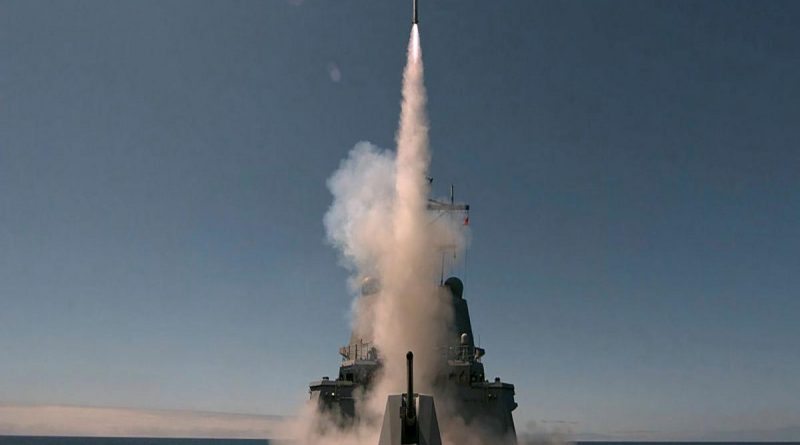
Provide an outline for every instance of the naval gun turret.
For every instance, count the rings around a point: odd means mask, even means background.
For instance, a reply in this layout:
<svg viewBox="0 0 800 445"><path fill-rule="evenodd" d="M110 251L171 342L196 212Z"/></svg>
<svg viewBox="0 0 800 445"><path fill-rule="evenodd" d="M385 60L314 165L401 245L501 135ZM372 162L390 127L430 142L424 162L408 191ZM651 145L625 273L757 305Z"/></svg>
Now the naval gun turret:
<svg viewBox="0 0 800 445"><path fill-rule="evenodd" d="M441 352L439 371L433 382L433 396L438 400L447 402L446 406L440 403L440 414L443 425L449 425L452 418L458 418L464 421L455 423L464 426L466 436L476 429L495 439L490 443L516 443L516 436L512 412L517 406L514 396L514 385L502 381L498 378L487 381L483 361L486 350L475 345L467 301L463 298L464 286L460 278L450 277L442 283L438 296L451 305L453 313L452 321L447 328L450 333L449 340L444 344L430 345ZM324 378L310 384L310 397L319 410L335 414L341 426L345 427L358 417L356 398L368 394L372 386L374 376L382 365L380 353L369 339L354 332L349 345L339 349L342 359L338 377L334 380ZM370 298L377 298L378 286L375 282L365 282L361 297L368 305ZM413 388L409 388L408 394L413 394ZM447 431L453 435L459 432Z"/></svg>
<svg viewBox="0 0 800 445"><path fill-rule="evenodd" d="M415 394L413 387L413 354L410 350L407 354L407 370L408 388L405 394L388 396L379 442L379 445L441 445L442 443L433 397L429 395Z"/></svg>

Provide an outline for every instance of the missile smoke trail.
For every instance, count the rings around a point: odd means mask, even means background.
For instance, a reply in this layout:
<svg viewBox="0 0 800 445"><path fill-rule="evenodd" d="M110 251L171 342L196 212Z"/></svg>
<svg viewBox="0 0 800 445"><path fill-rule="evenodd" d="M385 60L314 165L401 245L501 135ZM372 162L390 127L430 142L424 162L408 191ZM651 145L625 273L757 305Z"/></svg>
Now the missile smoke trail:
<svg viewBox="0 0 800 445"><path fill-rule="evenodd" d="M426 107L427 98L424 83L424 75L418 29L414 24L408 48L408 58L404 73L400 122L396 137L397 147L394 206L392 210L393 252L379 259L382 290L375 309L374 341L384 361L385 375L379 393L399 392L405 378L404 361L405 351L414 350L419 364L419 389L429 391L435 369L437 346L443 343L449 316L448 309L437 296L436 273L438 266L435 234L429 225L426 207L429 188L426 176L430 161Z"/></svg>
<svg viewBox="0 0 800 445"><path fill-rule="evenodd" d="M464 236L459 224L443 219L433 223L426 209L429 187L426 177L430 162L426 106L427 100L419 32L416 23L411 30L403 78L401 112L396 138L397 152L382 150L366 142L357 144L327 183L334 198L324 220L329 241L341 252L344 263L351 271L353 289L365 277L375 278L381 284L376 295L356 297L353 314L353 331L356 337L372 342L378 350L383 366L373 388L358 404L362 421L344 434L332 425L336 422L310 410L289 434L299 438L308 444L376 443L387 395L402 392L405 382L405 352L414 350L416 383L420 392L430 392L439 361L437 347L446 343L447 328L452 320L452 307L438 296L437 278L440 265L440 245L445 244L463 248Z"/></svg>
<svg viewBox="0 0 800 445"><path fill-rule="evenodd" d="M438 246L442 244L461 246L464 238L460 228L451 226L444 220L432 224L426 209L429 187L426 176L430 162L424 72L418 27L414 24L410 36L403 79L401 113L396 137L397 153L381 151L366 143L359 143L328 183L335 199L325 219L329 239L341 250L356 279L367 276L377 278L380 283L380 291L373 302L357 301L354 313L354 330L360 338L369 339L377 347L384 365L384 374L378 385L370 407L377 411L382 409L387 393L400 392L404 378L404 359L406 351L413 350L417 357L420 390L428 390L435 371L436 346L442 345L452 309L437 296L438 288L435 280L440 264Z"/></svg>

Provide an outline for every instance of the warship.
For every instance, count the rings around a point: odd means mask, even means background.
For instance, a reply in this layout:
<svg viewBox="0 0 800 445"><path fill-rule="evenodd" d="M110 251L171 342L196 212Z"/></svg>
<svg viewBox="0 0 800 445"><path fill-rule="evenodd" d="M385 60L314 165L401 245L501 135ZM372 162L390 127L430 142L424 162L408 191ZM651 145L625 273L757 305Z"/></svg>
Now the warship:
<svg viewBox="0 0 800 445"><path fill-rule="evenodd" d="M440 353L439 371L433 382L433 396L437 399L448 400L447 410L440 413L441 420L446 421L448 417L458 417L466 430L474 430L498 439L495 443L500 443L499 437L507 443L516 443L516 433L512 413L516 407L514 385L497 379L487 380L483 360L487 350L475 345L467 300L464 297L464 285L461 279L455 276L440 280L437 297L442 299L452 308L453 318L445 328L450 334L443 344L429 345ZM348 344L338 349L341 359L338 375L334 380L327 377L310 383L309 389L311 401L320 412L332 414L343 429L359 417L357 399L369 393L374 380L382 366L381 354L369 338L364 338L354 329ZM427 209L433 212L469 212L469 205L454 203L452 186L449 202L429 199ZM369 305L380 291L380 284L375 279L367 278L362 281L360 303ZM463 222L468 223L468 215Z"/></svg>

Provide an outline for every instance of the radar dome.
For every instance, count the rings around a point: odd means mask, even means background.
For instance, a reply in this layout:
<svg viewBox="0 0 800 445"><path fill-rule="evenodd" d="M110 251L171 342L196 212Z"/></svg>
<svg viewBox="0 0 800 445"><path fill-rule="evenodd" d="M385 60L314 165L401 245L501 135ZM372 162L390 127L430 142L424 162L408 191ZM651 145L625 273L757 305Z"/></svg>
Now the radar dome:
<svg viewBox="0 0 800 445"><path fill-rule="evenodd" d="M463 283L459 278L455 277L449 277L444 283L444 287L445 285L449 289L453 296L459 298L463 298L463 293L464 287Z"/></svg>
<svg viewBox="0 0 800 445"><path fill-rule="evenodd" d="M365 296L370 295L377 293L380 289L380 284L377 278L371 277L366 277L362 279L361 286L361 294Z"/></svg>

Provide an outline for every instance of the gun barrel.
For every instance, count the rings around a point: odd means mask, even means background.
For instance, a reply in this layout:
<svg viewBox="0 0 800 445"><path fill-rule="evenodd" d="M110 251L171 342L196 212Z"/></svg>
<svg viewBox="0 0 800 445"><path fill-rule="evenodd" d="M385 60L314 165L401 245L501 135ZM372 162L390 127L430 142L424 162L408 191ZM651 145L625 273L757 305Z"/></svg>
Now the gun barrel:
<svg viewBox="0 0 800 445"><path fill-rule="evenodd" d="M416 416L416 410L413 385L413 354L410 350L406 355L407 361L407 372L408 376L407 397L406 396L407 404L407 408L406 413L408 421L412 421Z"/></svg>

